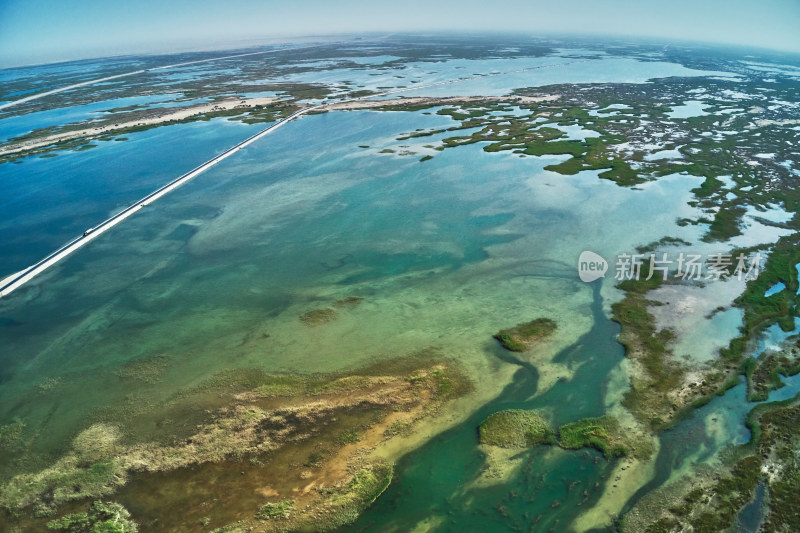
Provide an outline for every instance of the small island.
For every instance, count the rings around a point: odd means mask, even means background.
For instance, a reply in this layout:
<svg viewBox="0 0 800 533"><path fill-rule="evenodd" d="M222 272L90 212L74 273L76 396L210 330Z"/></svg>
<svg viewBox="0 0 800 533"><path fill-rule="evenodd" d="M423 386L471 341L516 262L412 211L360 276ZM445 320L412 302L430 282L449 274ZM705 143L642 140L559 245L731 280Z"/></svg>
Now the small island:
<svg viewBox="0 0 800 533"><path fill-rule="evenodd" d="M521 352L528 348L536 340L550 336L557 329L557 325L553 320L546 318L538 318L529 322L522 323L510 328L501 330L493 336L507 349L516 352Z"/></svg>
<svg viewBox="0 0 800 533"><path fill-rule="evenodd" d="M512 409L498 412L491 415L479 425L479 443L505 448L526 448L541 444L555 442L554 432L550 428L545 420L537 413L533 411Z"/></svg>
<svg viewBox="0 0 800 533"><path fill-rule="evenodd" d="M532 410L511 409L494 413L482 422L478 428L479 444L507 448L527 448L543 444L554 444L564 449L572 450L590 447L602 452L606 458L621 457L631 455L649 456L650 450L641 443L633 442L632 438L623 434L617 419L609 415L593 418L586 418L561 426L556 433L540 414Z"/></svg>

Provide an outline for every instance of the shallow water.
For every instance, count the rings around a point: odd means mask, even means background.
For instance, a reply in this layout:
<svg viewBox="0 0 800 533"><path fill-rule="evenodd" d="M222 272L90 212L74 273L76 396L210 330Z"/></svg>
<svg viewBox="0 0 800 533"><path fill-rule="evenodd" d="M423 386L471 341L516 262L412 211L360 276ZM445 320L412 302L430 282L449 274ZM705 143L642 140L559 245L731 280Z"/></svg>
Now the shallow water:
<svg viewBox="0 0 800 533"><path fill-rule="evenodd" d="M404 92L404 96L429 96L476 95L493 96L509 94L513 88L536 87L556 84L621 82L626 83L644 83L651 79L675 76L698 76L725 75L727 73L690 69L674 63L651 61L646 62L624 57L603 57L599 59L573 59L555 56L539 57L476 59L448 59L432 62L406 62L377 71L344 68L291 74L283 77L285 81L324 83L334 84L348 82L362 89L379 91L384 87L411 87L415 84L424 85L458 79L465 79L455 84L432 87ZM474 75L497 74L493 76L466 80Z"/></svg>
<svg viewBox="0 0 800 533"><path fill-rule="evenodd" d="M700 116L707 115L705 111L707 105L700 101L694 100L690 100L683 103L683 105L678 106L674 106L671 112L667 113L668 118L672 118L683 119Z"/></svg>
<svg viewBox="0 0 800 533"><path fill-rule="evenodd" d="M353 524L343 531L408 531L427 520L437 524L436 531L462 531L467 523L474 531L504 531L521 528L525 531L535 524L536 530L561 529L571 522L577 509L590 507L601 492L612 465L594 450L568 451L546 446L520 451L514 460L523 464L506 481L487 486L470 486L485 467L485 452L477 446L477 426L490 414L505 409L542 409L556 426L586 417L602 415L606 383L597 376L606 376L623 357L622 347L614 340L619 328L604 315L599 285L595 283L593 308L594 326L573 345L557 355L554 360L578 367L573 377L558 383L544 394L530 399L537 389L538 373L534 366L519 361L498 349L495 355L520 366L512 381L496 400L484 405L463 424L438 436L419 449L404 457L398 466L399 474L384 495Z"/></svg>
<svg viewBox="0 0 800 533"><path fill-rule="evenodd" d="M766 352L779 350L786 339L792 336L800 333L800 318L795 318L795 327L793 331L787 332L783 331L778 324L774 324L763 331L758 339L757 346L752 357L759 357L762 353Z"/></svg>
<svg viewBox="0 0 800 533"><path fill-rule="evenodd" d="M782 291L786 288L785 284L781 282L779 282L768 288L765 292L764 296L768 297L781 292Z"/></svg>
<svg viewBox="0 0 800 533"><path fill-rule="evenodd" d="M734 527L735 533L754 533L758 532L764 515L764 508L766 492L766 486L762 483L757 486L753 500L742 508L737 517Z"/></svg>
<svg viewBox="0 0 800 533"><path fill-rule="evenodd" d="M732 447L750 442L751 434L744 424L748 413L758 404L785 400L796 396L800 391L800 374L788 378L782 377L785 385L779 389L770 392L768 399L763 402L747 402L746 384L742 381L722 396L717 396L704 406L697 409L673 428L661 434L661 447L656 462L656 476L642 487L626 505L627 511L643 496L653 490L683 476L691 474L697 465L704 464L714 466L720 463L722 453Z"/></svg>
<svg viewBox="0 0 800 533"><path fill-rule="evenodd" d="M96 148L83 151L61 150L56 157L29 157L16 164L0 164L0 179L6 193L0 200L0 210L3 214L0 228L0 278L29 266L81 233L164 184L265 127L261 124L249 125L224 119L215 119L208 122L180 124L120 135L125 141L92 141Z"/></svg>
<svg viewBox="0 0 800 533"><path fill-rule="evenodd" d="M589 248L609 257L675 229L675 217L697 214L685 204L698 179L674 175L632 191L596 177L596 171L567 177L542 170L555 158L520 157L509 153L487 154L477 144L449 149L422 163L417 155L379 154L381 149L408 143L394 138L419 128L451 124L450 118L434 114L363 112L326 113L304 118L240 152L78 252L0 303L0 315L11 322L0 330L0 420L24 419L27 431L39 433L34 449L45 456L57 454L81 428L100 415L120 422L225 368L258 368L288 372L337 371L430 348L457 359L485 395L500 393L506 383L494 379L510 364L521 368L496 404L471 406L478 413L401 464L398 484L448 455L458 462L430 490L463 503L475 497L484 511L489 502L500 503L510 489L501 485L454 496L449 488L477 474L483 463L474 441L475 424L492 409L518 406L541 407L559 424L602 413L606 376L623 356L599 292L617 295L610 283L594 287L579 282L574 267L581 251ZM546 522L566 521L587 489L595 499L609 465L594 453L532 450L530 465L514 483L525 496L504 503L511 521L522 520L533 504ZM554 346L563 349L550 363L547 354L536 366L508 358L490 337L499 329L541 316L553 317L561 329ZM121 365L154 355L166 355L170 366L157 382L123 380L116 373ZM365 298L360 307L339 312L338 320L310 331L297 316L353 294ZM128 427L132 440L149 440L153 426ZM489 508L485 524L507 520ZM577 478L584 481L571 491L564 488ZM540 373L551 367L545 384L540 386ZM547 513L557 499L564 504Z"/></svg>
<svg viewBox="0 0 800 533"><path fill-rule="evenodd" d="M442 136L397 142L396 137L419 129L453 125L451 119L433 114L358 111L306 116L240 152L95 241L0 304L0 425L22 418L35 452L54 458L80 429L99 417L125 424L131 414L153 409L180 390L197 385L219 370L237 368L301 373L340 371L429 349L456 360L475 381L479 394L464 407L466 419L400 460L394 484L350 530L405 530L424 523L442 531L473 527L484 530L564 528L578 513L596 502L612 466L593 451L568 451L544 447L519 452L503 483L484 483L488 459L476 443L476 427L489 413L506 408L539 408L557 425L604 413L612 371L623 358L607 308L619 295L611 279L586 286L575 275L577 256L586 249L610 258L666 235L696 241L702 228L675 226L675 219L701 215L686 203L701 179L676 174L626 190L590 171L566 177L543 170L564 157L523 157L510 153L484 153L479 143L438 152L424 147ZM129 142L99 142L96 149L0 166L15 201L4 204L1 274L25 266L111 212L262 128L222 120L161 128L130 135ZM692 70L676 64L605 56L595 61L573 61L563 55L543 58L419 61L379 69L351 68L291 74L284 80L344 83L368 88L408 86L487 73L532 69L404 94L506 94L515 87L588 82L645 82L651 78L725 73ZM725 446L750 439L742 420L750 408L742 384L713 401L663 436L653 487L690 470L696 462L714 463ZM499 329L543 315L560 324L556 341L530 359L516 359L490 338ZM169 368L153 383L120 377L120 366L155 355L166 356ZM336 321L310 330L297 317L349 296L365 298L359 307L340 311ZM236 74L237 70L188 66L157 77L165 85L199 75ZM742 316L735 310L714 314L707 331L728 336ZM753 222L739 241L763 243L784 231ZM126 425L130 440L150 440L157 432L151 425ZM770 395L772 401L797 392L800 377ZM570 139L592 134L565 126ZM516 367L511 383L499 379ZM386 55L364 63L389 61ZM31 243L27 235L45 235Z"/></svg>
<svg viewBox="0 0 800 533"><path fill-rule="evenodd" d="M59 108L8 117L0 119L0 142L28 133L36 129L57 126L86 120L102 118L104 113L117 108L132 106L143 106L149 108L155 107L188 105L193 102L174 102L182 95L170 94L156 94L152 95L117 98L64 108Z"/></svg>

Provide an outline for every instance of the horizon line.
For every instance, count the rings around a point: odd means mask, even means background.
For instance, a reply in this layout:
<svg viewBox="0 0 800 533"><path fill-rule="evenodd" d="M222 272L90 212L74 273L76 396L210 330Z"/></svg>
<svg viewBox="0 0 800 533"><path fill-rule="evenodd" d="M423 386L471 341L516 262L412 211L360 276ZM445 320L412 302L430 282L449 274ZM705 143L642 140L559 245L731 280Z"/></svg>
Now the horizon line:
<svg viewBox="0 0 800 533"><path fill-rule="evenodd" d="M133 51L110 55L90 55L72 58L41 62L12 64L0 63L0 71L16 69L21 69L86 61L107 60L138 57L170 56L193 53L211 53L221 51L241 51L309 39L340 38L346 36L368 36L383 35L387 37L396 35L401 36L471 35L524 35L533 39L545 39L573 37L616 40L625 39L652 41L668 46L672 44L697 45L725 48L731 48L791 55L796 56L800 59L800 50L773 48L740 43L717 41L705 41L692 39L636 34L549 32L535 33L523 30L454 30L399 31L393 32L377 31L328 33L322 34L285 34L280 37L251 37L228 42L217 47L208 48L203 45L175 44L173 50L163 49L163 51ZM244 45L247 41L253 44Z"/></svg>

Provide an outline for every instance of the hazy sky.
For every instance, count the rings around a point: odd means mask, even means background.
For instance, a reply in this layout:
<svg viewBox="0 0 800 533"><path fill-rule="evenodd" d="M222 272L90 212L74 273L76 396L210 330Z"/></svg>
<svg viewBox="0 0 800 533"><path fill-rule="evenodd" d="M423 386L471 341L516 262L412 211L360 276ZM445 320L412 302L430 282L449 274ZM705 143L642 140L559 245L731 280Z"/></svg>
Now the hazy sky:
<svg viewBox="0 0 800 533"><path fill-rule="evenodd" d="M253 44L258 40L297 35L398 31L467 30L590 33L649 36L740 44L800 52L800 0L498 0L493 2L466 0L396 0L392 2L353 0L291 0L273 1L213 0L0 0L0 67L125 54L211 49Z"/></svg>

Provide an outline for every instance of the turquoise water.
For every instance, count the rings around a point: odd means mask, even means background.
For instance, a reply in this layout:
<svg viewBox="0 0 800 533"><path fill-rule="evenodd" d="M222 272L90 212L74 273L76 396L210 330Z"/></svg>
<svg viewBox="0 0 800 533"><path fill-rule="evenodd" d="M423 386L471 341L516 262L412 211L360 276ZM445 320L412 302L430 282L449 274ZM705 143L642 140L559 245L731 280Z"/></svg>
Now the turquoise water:
<svg viewBox="0 0 800 533"><path fill-rule="evenodd" d="M470 77L477 74L508 73L504 75L465 81L459 83L404 92L403 96L502 95L509 94L512 89L518 87L531 87L567 83L603 83L607 82L644 83L651 79L675 76L695 76L728 75L723 72L693 70L671 62L643 61L620 57L604 57L598 60L572 59L554 56L538 57L479 59L447 59L435 62L407 62L378 71L345 68L314 72L296 73L281 77L283 81L309 82L333 84L349 82L360 88L379 91L379 87L411 87L415 84L425 84ZM521 72L513 72L521 69L535 69Z"/></svg>
<svg viewBox="0 0 800 533"><path fill-rule="evenodd" d="M684 235L674 224L675 217L697 215L686 203L699 180L675 174L630 191L587 171L567 177L542 170L558 158L519 157L509 153L487 154L477 144L447 150L422 163L418 159L435 136L416 144L395 138L418 128L438 128L452 123L448 116L358 111L306 116L228 159L98 239L0 303L0 424L22 418L26 432L39 435L32 451L54 459L69 439L99 415L125 425L131 405L156 406L221 369L250 368L295 372L338 371L432 347L455 359L476 382L477 392L469 419L401 461L397 481L375 509L397 508L385 520L403 525L439 513L449 500L460 513L449 520L477 519L489 529L539 518L542 524L566 523L580 503L587 508L598 498L611 465L592 451L566 452L542 448L523 453L526 464L507 485L454 489L482 472L484 460L475 442L475 426L488 412L509 407L542 408L556 425L602 413L609 372L623 358L615 327L603 312L603 286L582 284L575 274L575 260L588 247L608 257L669 232ZM534 363L510 358L490 337L499 329L539 316L553 317L561 328L552 353ZM364 298L362 305L310 336L297 316L353 294ZM169 358L169 368L161 382L122 382L114 372L123 364L158 354ZM127 427L131 439L147 440L154 427ZM403 147L417 155L380 154L381 149ZM424 476L431 484L424 491L414 488ZM57 383L51 394L39 391L44 383ZM511 384L504 379L509 368L518 368ZM379 516L370 511L362 525ZM501 395L491 404L482 399Z"/></svg>
<svg viewBox="0 0 800 533"><path fill-rule="evenodd" d="M91 405L112 404L122 393L108 376L118 364L156 353L176 354L173 380L147 394L155 395L191 383L219 367L257 365L285 371L334 370L366 362L392 344L398 356L433 345L461 355L467 368L486 368L494 358L485 351L495 330L541 314L562 321L565 343L581 334L590 294L574 275L574 260L587 243L587 231L602 235L603 253L655 238L680 210L697 179L668 178L635 192L585 173L567 178L541 170L551 159L521 158L508 154L485 154L477 145L448 150L421 164L417 158L376 153L384 147L401 145L394 137L421 127L437 127L451 122L447 117L417 113L352 112L305 117L203 175L66 260L40 278L0 302L0 315L18 325L1 328L2 396L24 398L46 378L59 379L83 400L64 412L62 431L71 431ZM334 324L319 338L298 340L299 314L351 293L365 295L368 302L349 320ZM0 419L24 418L35 428L50 399L35 396L36 401L0 402ZM273 340L265 345L244 345L232 351L237 355L219 359L251 333L267 328ZM653 222L631 231L625 221L648 212ZM574 209L589 197L599 200L580 213ZM597 228L596 217L606 217L609 226ZM54 440L65 437L53 428L48 428Z"/></svg>
<svg viewBox="0 0 800 533"><path fill-rule="evenodd" d="M764 515L766 499L766 486L761 482L756 489L754 499L743 508L737 517L734 527L735 533L743 533L758 532Z"/></svg>
<svg viewBox="0 0 800 533"><path fill-rule="evenodd" d="M764 402L747 402L746 384L742 382L721 396L715 397L712 401L696 410L686 419L682 421L673 428L661 434L661 447L656 463L656 474L653 480L643 486L626 505L627 511L646 494L662 486L668 481L692 472L695 465L706 463L713 465L719 461L720 453L732 447L750 442L751 434L744 424L745 419L753 407L761 403L780 401L795 397L800 391L800 374L788 378L782 377L785 386L771 392Z"/></svg>
<svg viewBox="0 0 800 533"><path fill-rule="evenodd" d="M669 150L662 150L644 155L644 160L649 161L656 161L662 159L678 159L683 157L680 151L676 149Z"/></svg>
<svg viewBox="0 0 800 533"><path fill-rule="evenodd" d="M0 425L21 418L33 452L53 460L78 431L99 418L126 425L132 409L152 409L221 369L252 368L296 373L339 371L432 348L457 361L476 382L477 395L462 406L466 419L401 459L391 488L348 530L403 531L424 523L441 530L561 529L598 499L613 465L591 450L571 451L543 447L522 451L512 460L519 465L502 484L479 483L491 458L476 445L476 426L490 413L507 408L539 408L556 425L603 413L609 396L609 376L624 358L606 309L617 295L611 279L588 286L577 279L574 263L586 248L609 258L666 235L693 240L695 228L677 228L675 219L701 215L686 203L701 179L672 174L631 191L587 171L568 177L543 170L564 157L522 158L510 153L484 153L478 144L438 152L426 147L443 136L397 141L396 137L416 130L452 125L450 118L431 114L358 111L305 116L233 156L98 239L0 303ZM0 167L14 200L3 203L2 268L13 272L122 206L263 127L221 120L141 131L124 142L101 142L96 149ZM749 441L743 419L749 409L742 384L713 401L663 436L651 489L700 462L714 462L724 447ZM420 92L424 94L504 94L514 87L572 82L623 81L642 83L653 77L713 74L666 63L603 56L602 60L477 80ZM416 62L386 70L346 69L300 74L286 79L394 86L564 62L564 57ZM556 341L542 352L519 359L500 349L490 336L498 329L540 316L552 317L560 325ZM364 298L363 304L310 334L297 316L353 294ZM123 364L161 354L170 362L161 382L125 382L115 373ZM234 69L186 68L158 79L188 80L194 73L235 74ZM147 441L156 430L151 426L125 426L129 439ZM793 377L769 399L788 398L798 390L800 378ZM737 314L714 315L726 329ZM587 133L567 128L571 138ZM1 457L0 469L15 458Z"/></svg>
<svg viewBox="0 0 800 533"><path fill-rule="evenodd" d="M559 125L551 126L565 133L566 135L565 139L570 140L578 140L583 141L589 138L598 137L601 135L597 132L592 130L585 129L578 125L571 125L565 126Z"/></svg>
<svg viewBox="0 0 800 533"><path fill-rule="evenodd" d="M780 401L787 400L796 396L800 390L800 373L794 376L788 377L781 375L781 379L785 385L778 389L771 391L768 398L768 401Z"/></svg>
<svg viewBox="0 0 800 533"><path fill-rule="evenodd" d="M786 288L785 284L781 282L778 282L772 286L766 291L765 292L765 296L768 297L781 292L782 291Z"/></svg>
<svg viewBox="0 0 800 533"><path fill-rule="evenodd" d="M88 104L52 109L8 117L0 119L0 142L25 134L37 129L63 125L102 117L105 112L117 108L138 105L149 107L172 105L187 105L187 102L177 103L173 100L181 95L173 94L155 94L157 95L137 96L111 99Z"/></svg>
<svg viewBox="0 0 800 533"><path fill-rule="evenodd" d="M249 125L224 119L216 119L206 122L181 124L125 134L126 141L92 141L98 147L85 151L61 150L55 158L28 157L18 164L0 164L0 178L6 193L0 200L0 269L0 278L29 266L81 233L155 189L263 128L264 124Z"/></svg>
<svg viewBox="0 0 800 533"><path fill-rule="evenodd" d="M694 100L690 100L679 106L675 106L667 115L668 117L682 119L706 115L705 109L707 105L700 101Z"/></svg>
<svg viewBox="0 0 800 533"><path fill-rule="evenodd" d="M463 424L436 437L421 448L404 457L398 466L398 476L384 495L353 524L342 531L407 531L433 518L436 531L490 531L529 530L535 523L535 531L564 530L574 517L577 509L591 507L607 481L611 464L594 450L567 451L545 446L519 451L516 460L522 459L523 467L506 482L487 487L469 485L485 467L484 453L477 446L477 427L489 414L505 409L541 409L551 414L553 426L604 414L605 382L597 376L606 376L623 358L623 350L614 338L619 330L604 314L598 283L594 285L592 312L595 321L593 328L579 339L577 343L558 354L554 360L579 367L573 378L560 382L543 394L531 399L537 390L538 372L533 365L519 361L499 348L493 355L519 366L513 380L496 400L483 406Z"/></svg>
<svg viewBox="0 0 800 533"><path fill-rule="evenodd" d="M800 318L795 318L795 327L793 331L787 332L783 331L778 324L774 324L764 330L761 334L752 357L759 357L763 352L778 350L785 341L791 336L800 333Z"/></svg>

